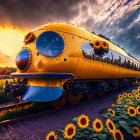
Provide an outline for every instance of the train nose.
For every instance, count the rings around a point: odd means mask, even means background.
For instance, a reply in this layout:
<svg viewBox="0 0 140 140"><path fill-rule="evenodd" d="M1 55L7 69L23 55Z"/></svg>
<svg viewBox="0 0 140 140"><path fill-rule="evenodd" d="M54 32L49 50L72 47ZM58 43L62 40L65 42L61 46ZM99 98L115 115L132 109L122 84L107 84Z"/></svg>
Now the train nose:
<svg viewBox="0 0 140 140"><path fill-rule="evenodd" d="M19 70L25 70L28 66L30 59L29 51L25 48L23 49L22 49L19 53L16 58L16 64Z"/></svg>

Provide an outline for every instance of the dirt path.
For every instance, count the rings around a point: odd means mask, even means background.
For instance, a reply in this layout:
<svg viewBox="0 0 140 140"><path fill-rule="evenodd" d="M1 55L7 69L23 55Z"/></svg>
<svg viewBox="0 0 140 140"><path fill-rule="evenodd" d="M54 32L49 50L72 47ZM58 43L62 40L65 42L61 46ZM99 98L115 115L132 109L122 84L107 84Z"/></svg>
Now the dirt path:
<svg viewBox="0 0 140 140"><path fill-rule="evenodd" d="M121 94L125 92L128 93L137 88L138 86L136 85L134 86L132 86L127 89L125 89L110 93L110 94L99 97L89 101L85 101L73 106L66 107L52 111L52 112L43 116L37 117L27 121L19 122L16 124L12 124L7 127L5 127L1 128L0 133L0 140L45 140L46 134L47 134L49 130L53 130L60 136L59 128L63 129L69 123L71 123L73 118L78 116L82 114L85 114L89 116L90 120L90 125L91 125L94 119L99 118L103 121L104 121L104 118L97 112L101 109L106 108L106 110L109 108L112 103L116 103L115 102L113 99L119 95L117 94Z"/></svg>

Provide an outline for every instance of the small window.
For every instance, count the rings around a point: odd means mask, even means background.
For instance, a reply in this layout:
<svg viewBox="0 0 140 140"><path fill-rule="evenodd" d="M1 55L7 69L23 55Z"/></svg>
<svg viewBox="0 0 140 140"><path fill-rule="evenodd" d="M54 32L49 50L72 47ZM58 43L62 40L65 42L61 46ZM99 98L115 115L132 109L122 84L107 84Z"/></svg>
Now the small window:
<svg viewBox="0 0 140 140"><path fill-rule="evenodd" d="M82 46L82 50L83 56L89 59L94 59L95 57L95 55L93 47L89 42L84 42Z"/></svg>

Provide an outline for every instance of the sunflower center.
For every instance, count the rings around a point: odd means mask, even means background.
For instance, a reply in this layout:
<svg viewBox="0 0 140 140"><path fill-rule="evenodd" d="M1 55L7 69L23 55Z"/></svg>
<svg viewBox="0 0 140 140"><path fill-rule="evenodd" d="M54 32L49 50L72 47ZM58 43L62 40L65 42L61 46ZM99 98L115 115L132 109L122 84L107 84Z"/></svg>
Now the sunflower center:
<svg viewBox="0 0 140 140"><path fill-rule="evenodd" d="M117 132L116 131L115 136L117 140L121 140L121 136L119 132Z"/></svg>
<svg viewBox="0 0 140 140"><path fill-rule="evenodd" d="M49 140L55 140L55 138L52 134L49 138Z"/></svg>
<svg viewBox="0 0 140 140"><path fill-rule="evenodd" d="M82 125L85 125L86 123L86 119L84 118L82 118L80 122L81 122Z"/></svg>
<svg viewBox="0 0 140 140"><path fill-rule="evenodd" d="M106 46L106 43L103 43L103 46Z"/></svg>
<svg viewBox="0 0 140 140"><path fill-rule="evenodd" d="M96 128L100 129L101 127L101 125L98 121L96 124Z"/></svg>
<svg viewBox="0 0 140 140"><path fill-rule="evenodd" d="M94 45L99 46L99 42L95 42L97 43Z"/></svg>
<svg viewBox="0 0 140 140"><path fill-rule="evenodd" d="M140 106L138 109L138 112L140 112Z"/></svg>
<svg viewBox="0 0 140 140"><path fill-rule="evenodd" d="M112 131L113 130L113 126L111 122L109 122L109 127Z"/></svg>
<svg viewBox="0 0 140 140"><path fill-rule="evenodd" d="M113 114L113 111L110 111L110 114Z"/></svg>
<svg viewBox="0 0 140 140"><path fill-rule="evenodd" d="M72 135L74 131L72 127L68 128L67 134L70 136L71 135Z"/></svg>
<svg viewBox="0 0 140 140"><path fill-rule="evenodd" d="M133 129L133 133L138 133L137 129Z"/></svg>
<svg viewBox="0 0 140 140"><path fill-rule="evenodd" d="M130 113L133 114L134 114L134 110L132 109L130 109Z"/></svg>

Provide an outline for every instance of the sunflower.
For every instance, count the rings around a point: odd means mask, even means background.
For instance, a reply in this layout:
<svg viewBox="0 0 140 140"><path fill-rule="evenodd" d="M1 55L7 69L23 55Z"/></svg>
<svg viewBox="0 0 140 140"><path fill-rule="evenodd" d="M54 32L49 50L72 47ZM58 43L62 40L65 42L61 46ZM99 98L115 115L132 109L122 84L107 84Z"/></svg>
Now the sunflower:
<svg viewBox="0 0 140 140"><path fill-rule="evenodd" d="M140 115L140 106L137 106L136 109L138 115Z"/></svg>
<svg viewBox="0 0 140 140"><path fill-rule="evenodd" d="M140 101L140 97L138 96L136 96L136 100Z"/></svg>
<svg viewBox="0 0 140 140"><path fill-rule="evenodd" d="M109 133L113 133L116 129L116 127L113 122L114 121L112 121L109 119L107 119L106 123L106 127L107 126L109 131L111 132Z"/></svg>
<svg viewBox="0 0 140 140"><path fill-rule="evenodd" d="M88 116L84 115L82 115L78 117L78 122L77 123L80 128L85 128L89 126L89 121L90 121Z"/></svg>
<svg viewBox="0 0 140 140"><path fill-rule="evenodd" d="M115 106L115 104L110 105L114 108Z"/></svg>
<svg viewBox="0 0 140 140"><path fill-rule="evenodd" d="M64 138L68 139L72 139L74 136L76 132L76 126L73 124L72 123L68 124L65 128L65 131L63 135L64 135Z"/></svg>
<svg viewBox="0 0 140 140"><path fill-rule="evenodd" d="M115 116L115 111L111 109L108 109L108 111L110 115L111 116Z"/></svg>
<svg viewBox="0 0 140 140"><path fill-rule="evenodd" d="M132 133L134 137L140 137L140 131L139 127L135 126L134 126L132 130Z"/></svg>
<svg viewBox="0 0 140 140"><path fill-rule="evenodd" d="M102 41L101 44L102 49L106 51L108 50L109 45L106 41Z"/></svg>
<svg viewBox="0 0 140 140"><path fill-rule="evenodd" d="M124 108L127 109L129 107L125 105Z"/></svg>
<svg viewBox="0 0 140 140"><path fill-rule="evenodd" d="M137 94L135 93L138 91L134 90L132 92L133 94Z"/></svg>
<svg viewBox="0 0 140 140"><path fill-rule="evenodd" d="M95 49L99 50L101 45L101 41L98 40L94 42L93 45Z"/></svg>
<svg viewBox="0 0 140 140"><path fill-rule="evenodd" d="M140 89L140 86L138 86L138 89Z"/></svg>
<svg viewBox="0 0 140 140"><path fill-rule="evenodd" d="M130 99L126 99L126 101L128 104L131 100Z"/></svg>
<svg viewBox="0 0 140 140"><path fill-rule="evenodd" d="M101 120L99 119L95 119L93 123L93 130L97 132L101 132L103 129L103 124Z"/></svg>
<svg viewBox="0 0 140 140"><path fill-rule="evenodd" d="M133 107L129 107L128 110L128 114L131 116L136 116L136 109Z"/></svg>
<svg viewBox="0 0 140 140"><path fill-rule="evenodd" d="M123 96L125 99L127 97L127 93L124 93Z"/></svg>
<svg viewBox="0 0 140 140"><path fill-rule="evenodd" d="M52 132L48 133L47 137L46 135L46 140L56 140L57 138L57 134L56 136L54 131L50 131Z"/></svg>
<svg viewBox="0 0 140 140"><path fill-rule="evenodd" d="M132 102L131 101L130 106L134 106L136 105Z"/></svg>
<svg viewBox="0 0 140 140"><path fill-rule="evenodd" d="M122 95L118 95L118 99L122 99L124 97Z"/></svg>
<svg viewBox="0 0 140 140"><path fill-rule="evenodd" d="M124 140L124 137L122 133L119 129L116 129L113 133L114 140Z"/></svg>
<svg viewBox="0 0 140 140"><path fill-rule="evenodd" d="M128 93L128 97L131 98L133 97L132 93Z"/></svg>
<svg viewBox="0 0 140 140"><path fill-rule="evenodd" d="M121 102L118 98L117 100L117 104L121 104Z"/></svg>
<svg viewBox="0 0 140 140"><path fill-rule="evenodd" d="M140 94L140 89L137 90L138 94Z"/></svg>

